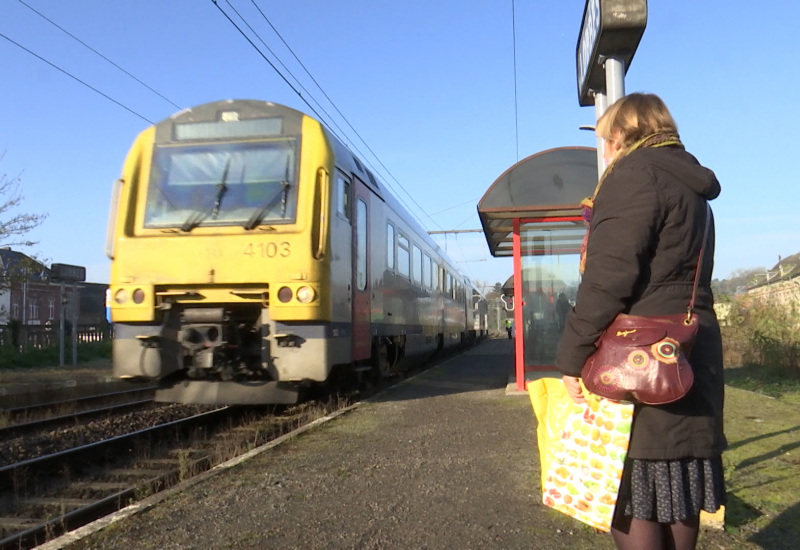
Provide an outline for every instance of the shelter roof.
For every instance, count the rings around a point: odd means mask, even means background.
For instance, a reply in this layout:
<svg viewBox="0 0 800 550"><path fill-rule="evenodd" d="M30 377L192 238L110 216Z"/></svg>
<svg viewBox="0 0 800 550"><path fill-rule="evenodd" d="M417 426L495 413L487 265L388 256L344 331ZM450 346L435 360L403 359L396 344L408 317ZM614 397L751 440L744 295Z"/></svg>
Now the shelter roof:
<svg viewBox="0 0 800 550"><path fill-rule="evenodd" d="M532 219L542 224L549 231L559 234L565 243L565 249L579 250L584 231L582 221L564 219L582 216L581 200L593 194L597 181L597 158L596 149L587 147L562 147L539 152L516 163L495 180L478 203L478 213L491 254L496 257L513 256L513 222L515 218Z"/></svg>

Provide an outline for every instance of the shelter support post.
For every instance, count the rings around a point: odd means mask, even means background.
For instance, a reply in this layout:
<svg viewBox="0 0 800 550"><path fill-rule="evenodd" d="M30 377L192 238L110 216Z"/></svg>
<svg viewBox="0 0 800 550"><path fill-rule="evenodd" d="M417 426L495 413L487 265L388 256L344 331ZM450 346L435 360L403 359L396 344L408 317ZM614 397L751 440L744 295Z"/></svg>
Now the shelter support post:
<svg viewBox="0 0 800 550"><path fill-rule="evenodd" d="M525 369L523 337L523 305L522 278L521 241L520 230L521 224L519 218L514 218L513 223L513 249L514 277L514 292L513 296L514 310L514 329L515 333L514 344L515 366L516 387L518 391L526 391Z"/></svg>

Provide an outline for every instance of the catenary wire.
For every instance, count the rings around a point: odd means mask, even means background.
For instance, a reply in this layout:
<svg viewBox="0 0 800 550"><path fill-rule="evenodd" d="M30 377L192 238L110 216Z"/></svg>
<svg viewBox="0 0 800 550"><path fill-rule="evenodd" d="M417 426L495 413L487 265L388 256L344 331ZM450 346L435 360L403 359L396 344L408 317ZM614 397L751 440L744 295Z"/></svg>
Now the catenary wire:
<svg viewBox="0 0 800 550"><path fill-rule="evenodd" d="M125 74L179 110L183 108L168 98L132 74L110 59L74 35L22 0L18 0L19 3L26 7L51 24L88 49Z"/></svg>
<svg viewBox="0 0 800 550"><path fill-rule="evenodd" d="M230 0L225 1L233 11L243 22L259 41L289 75L308 97L301 96L306 104L313 109L308 102L309 100L313 101L321 112L325 114L325 119L330 120L332 125L342 134L344 134L342 128L337 125L330 115L313 96L310 91L306 89L300 81L281 60L277 53L270 48L254 28L250 25L242 14L231 4ZM244 32L229 18L228 19L246 39L247 38ZM221 9L215 0L213 0L219 9ZM270 63L277 72L278 69L271 63ZM264 58L263 53L259 52Z"/></svg>
<svg viewBox="0 0 800 550"><path fill-rule="evenodd" d="M138 117L152 125L154 122L101 91L72 74L51 62L2 33L0 33L0 36L8 41L54 68L112 102Z"/></svg>
<svg viewBox="0 0 800 550"><path fill-rule="evenodd" d="M431 217L417 202L414 198L402 185L352 125L344 114L340 110L296 54L277 29L257 4L254 0L250 0L257 10L295 59L333 108L344 121L350 129L358 138L372 155L385 172L427 217Z"/></svg>
<svg viewBox="0 0 800 550"><path fill-rule="evenodd" d="M212 1L218 9L226 18L259 54L278 74L290 87L308 106L317 117L324 120L330 120L330 115L326 118L321 115L309 102L309 99L304 96L297 88L289 82L289 80L278 68L256 45L250 38L222 8L219 4L217 0L212 0ZM425 211L413 197L405 189L399 182L383 164L378 158L373 151L369 147L359 134L359 139L362 141L372 154L386 171L392 179L414 203L421 212L427 215ZM244 22L244 18L236 10L231 4L229 0L226 0L226 2L237 14ZM411 213L411 210L405 202L398 195L397 199L406 206ZM358 151L358 147L350 142L353 147ZM252 30L252 28L245 20L245 24ZM437 222L433 221L433 223L439 227L441 227ZM309 97L312 94L303 88L309 95ZM277 56L271 49L270 51L272 54ZM341 113L337 108L336 110L341 116ZM315 99L314 101L315 103L319 104ZM348 121L348 126L352 127ZM346 119L342 114L342 118ZM419 220L419 216L415 216ZM282 61L280 65L283 65ZM422 224L420 220L420 226ZM297 79L292 75L293 78ZM320 86L317 84L318 88ZM335 127L339 128L338 126Z"/></svg>

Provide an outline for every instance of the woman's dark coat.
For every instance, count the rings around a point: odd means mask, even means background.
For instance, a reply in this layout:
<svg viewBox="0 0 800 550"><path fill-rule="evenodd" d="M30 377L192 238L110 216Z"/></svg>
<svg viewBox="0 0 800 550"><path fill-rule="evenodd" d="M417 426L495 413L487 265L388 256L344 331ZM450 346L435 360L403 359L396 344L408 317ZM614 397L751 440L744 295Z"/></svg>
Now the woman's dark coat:
<svg viewBox="0 0 800 550"><path fill-rule="evenodd" d="M575 307L568 313L555 364L564 375L578 376L598 337L619 312L643 315L660 315L687 312L706 218L706 201L717 198L721 187L712 171L701 166L694 157L679 147L639 148L618 160L596 196L590 224L585 271L578 290ZM688 395L677 402L661 406L637 406L629 454L630 458L672 460L686 457L707 458L719 456L726 446L722 417L724 395L722 345L710 287L714 249L714 225L711 217L695 308L701 320L696 343L689 359L695 374L695 382Z"/></svg>

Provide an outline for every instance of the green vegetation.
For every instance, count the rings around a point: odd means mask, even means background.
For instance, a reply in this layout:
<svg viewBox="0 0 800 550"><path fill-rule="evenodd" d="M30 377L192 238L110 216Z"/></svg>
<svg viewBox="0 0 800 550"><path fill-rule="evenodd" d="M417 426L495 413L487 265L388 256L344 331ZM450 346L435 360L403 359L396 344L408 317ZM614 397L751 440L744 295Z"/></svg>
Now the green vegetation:
<svg viewBox="0 0 800 550"><path fill-rule="evenodd" d="M727 531L748 542L764 548L791 548L800 537L800 525L792 519L800 506L800 478L797 474L800 466L800 445L797 440L800 424L800 317L796 302L746 300L740 298L731 301L731 309L722 332L725 357L725 380L730 389L726 392L725 427L730 446L723 456L728 487L728 502L725 522Z"/></svg>
<svg viewBox="0 0 800 550"><path fill-rule="evenodd" d="M20 353L11 346L2 346L0 350L0 369L24 369L44 367L51 367L59 365L59 346L54 346L39 348L32 348ZM78 343L78 363L84 363L102 359L111 359L111 341L104 342ZM64 350L64 363L72 364L72 352L71 347L68 343Z"/></svg>
<svg viewBox="0 0 800 550"><path fill-rule="evenodd" d="M725 374L726 384L759 393L800 405L800 309L795 301L790 300L783 302L773 299L763 299L759 300L740 298L731 302L731 308L723 328L723 339L726 369Z"/></svg>
<svg viewBox="0 0 800 550"><path fill-rule="evenodd" d="M758 368L767 377L786 377L797 380L800 376L800 309L796 300L790 298L784 301L774 298L749 299L745 296L732 301L725 328L727 364Z"/></svg>

